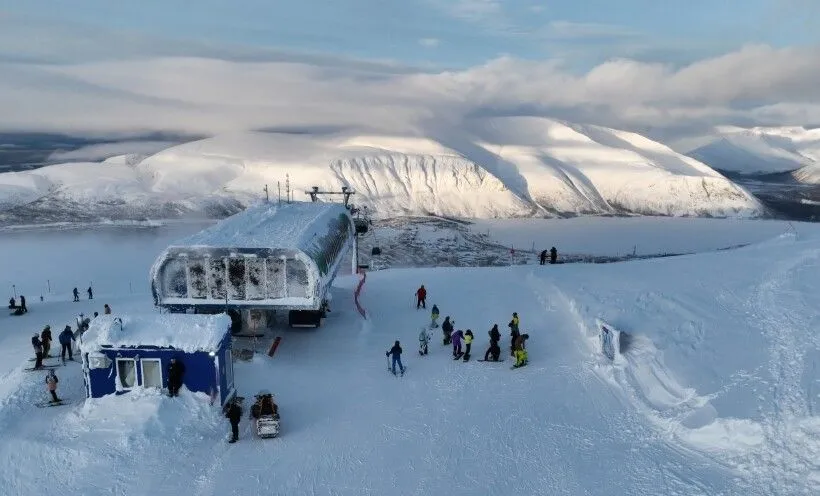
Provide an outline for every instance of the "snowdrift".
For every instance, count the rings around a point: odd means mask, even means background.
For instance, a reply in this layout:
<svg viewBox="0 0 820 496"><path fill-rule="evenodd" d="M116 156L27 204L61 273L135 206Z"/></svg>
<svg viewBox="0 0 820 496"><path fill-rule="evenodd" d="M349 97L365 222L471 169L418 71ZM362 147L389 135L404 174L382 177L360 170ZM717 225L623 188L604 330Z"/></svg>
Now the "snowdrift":
<svg viewBox="0 0 820 496"><path fill-rule="evenodd" d="M322 136L261 133L234 133L175 146L140 160L135 156L116 158L103 163L65 164L13 175L0 174L0 185L7 223L24 212L59 210L61 202L79 212L103 211L105 216L137 218L190 211L231 212L261 197L266 183L274 197L285 194L287 180L295 199L305 199L304 190L314 186L334 190L345 184L357 190L356 203L369 206L382 217L431 214L467 218L507 218L511 217L626 213L679 216L755 216L762 213L762 206L741 188L703 164L637 134L593 126L574 125L549 119L513 117L471 120L463 129L412 136L391 136L339 134ZM97 176L104 177L102 189Z"/></svg>
<svg viewBox="0 0 820 496"><path fill-rule="evenodd" d="M730 127L724 127L717 130L717 134L711 142L690 152L689 155L713 167L724 171L750 175L792 172L795 178L802 182L815 184L820 182L820 129L808 130L802 127L758 127L749 129Z"/></svg>

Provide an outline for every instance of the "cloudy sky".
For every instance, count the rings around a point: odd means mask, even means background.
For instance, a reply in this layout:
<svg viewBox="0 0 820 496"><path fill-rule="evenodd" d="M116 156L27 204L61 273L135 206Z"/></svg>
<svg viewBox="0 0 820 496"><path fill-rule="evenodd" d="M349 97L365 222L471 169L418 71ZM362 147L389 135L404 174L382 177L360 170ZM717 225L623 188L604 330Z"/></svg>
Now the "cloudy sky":
<svg viewBox="0 0 820 496"><path fill-rule="evenodd" d="M484 115L540 115L634 130L670 142L706 133L715 125L820 125L820 0L353 0L196 0L143 0L132 2L101 0L0 0L0 130L42 130L80 133L139 132L158 130L211 133L258 128L330 129L348 127L423 133L433 127L456 126L464 119Z"/></svg>

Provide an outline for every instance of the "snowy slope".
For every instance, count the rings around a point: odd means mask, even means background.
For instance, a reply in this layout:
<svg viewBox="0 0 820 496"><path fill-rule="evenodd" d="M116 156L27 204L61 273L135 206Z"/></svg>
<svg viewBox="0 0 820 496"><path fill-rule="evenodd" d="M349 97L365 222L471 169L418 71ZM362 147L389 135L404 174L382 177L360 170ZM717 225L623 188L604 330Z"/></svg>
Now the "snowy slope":
<svg viewBox="0 0 820 496"><path fill-rule="evenodd" d="M820 161L820 129L808 130L802 127L759 127L748 129L732 127L718 128L716 135L711 142L690 152L689 155L717 169L744 174L764 174L796 171L794 176L805 182L816 183L820 178L812 172Z"/></svg>
<svg viewBox="0 0 820 496"><path fill-rule="evenodd" d="M820 489L820 398L817 393L820 347L814 315L820 299L815 282L820 276L820 234L814 225L797 225L796 233L738 250L621 264L475 269L404 269L370 273L361 298L370 318L364 322L353 309L351 276L337 279L331 314L318 332L278 328L257 345L262 351L276 334L284 337L274 359L260 355L235 367L238 388L247 397L262 388L274 391L282 412L282 437L271 441L253 438L247 419L242 420L239 444L226 445L227 423L205 397L185 392L174 400L149 391L82 402L83 386L78 364L58 368L61 395L76 402L67 407L38 409L31 405L46 395L41 375L21 372L31 345L19 328L62 327L79 311L89 312L108 302L117 314L152 310L147 287L131 296L120 281L144 276L157 241L153 235L127 242L132 250L147 252L143 257L88 243L69 248L80 264L102 258L121 270L88 270L101 289L92 302L71 303L69 287L42 303L30 297L29 315L0 319L0 434L0 491L4 494L155 494L232 495L248 494L329 495L393 494L788 495L816 494ZM454 362L435 333L430 356L415 354L416 337L428 314L412 305L412 293L421 282L428 288L428 301L455 318L457 327L475 330L474 357L483 354L490 325L497 322L504 331L511 312L519 312L523 331L530 333L530 366L509 371L510 359L500 364ZM613 365L599 356L592 326L599 317L632 334L623 356ZM398 379L387 373L384 352L394 339L402 340L407 376ZM37 257L37 273L59 272L67 243L49 243L55 256ZM237 341L237 347L254 347L252 342Z"/></svg>
<svg viewBox="0 0 820 496"><path fill-rule="evenodd" d="M67 174L57 172L74 165L63 165L13 176L0 175L0 192L6 192L6 205L18 205L27 200L26 209L57 208L54 204L63 198L80 210L74 198L83 198L85 210L108 209L118 198L133 210L132 219L156 214L158 204L170 212L204 210L209 204L224 212L261 197L266 183L275 198L289 183L295 199L305 199L304 190L314 186L336 190L344 184L357 190L356 203L371 206L382 216L431 214L471 218L520 217L534 215L633 213L655 215L693 216L758 215L764 209L752 196L711 169L660 144L634 134L599 127L574 125L541 118L476 119L463 128L417 136L393 136L341 134L320 136L264 133L234 133L172 147L139 161L118 159ZM122 176L123 190L92 201L84 184L97 173ZM19 209L12 215L1 213L10 222L20 217ZM51 203L37 202L47 190Z"/></svg>

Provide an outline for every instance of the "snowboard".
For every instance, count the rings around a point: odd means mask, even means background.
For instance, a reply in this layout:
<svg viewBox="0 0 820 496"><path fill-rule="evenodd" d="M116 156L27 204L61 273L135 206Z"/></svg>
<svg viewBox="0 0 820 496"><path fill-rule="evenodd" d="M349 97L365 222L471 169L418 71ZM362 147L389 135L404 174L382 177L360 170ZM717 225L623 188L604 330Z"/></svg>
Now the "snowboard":
<svg viewBox="0 0 820 496"><path fill-rule="evenodd" d="M476 361L481 362L486 362L497 363L506 361L504 359L494 360L489 360L479 359Z"/></svg>
<svg viewBox="0 0 820 496"><path fill-rule="evenodd" d="M525 362L525 363L519 366L512 365L511 369L512 370L525 367L526 365L527 367L527 362Z"/></svg>
<svg viewBox="0 0 820 496"><path fill-rule="evenodd" d="M42 357L42 360L45 361L51 359L60 359L61 357L57 355L48 355L50 356L46 356ZM36 358L29 358L28 361L32 362L36 361Z"/></svg>
<svg viewBox="0 0 820 496"><path fill-rule="evenodd" d="M460 353L453 358L453 360L457 360L461 359L464 355L463 351L462 353Z"/></svg>
<svg viewBox="0 0 820 496"><path fill-rule="evenodd" d="M69 403L64 400L57 402L48 401L37 403L34 405L40 408L45 408L58 406L62 406L67 404Z"/></svg>
<svg viewBox="0 0 820 496"><path fill-rule="evenodd" d="M400 377L398 376L403 376L406 370L407 370L407 366L405 366L399 373L393 372L392 368L388 367L388 372L392 373L395 376Z"/></svg>

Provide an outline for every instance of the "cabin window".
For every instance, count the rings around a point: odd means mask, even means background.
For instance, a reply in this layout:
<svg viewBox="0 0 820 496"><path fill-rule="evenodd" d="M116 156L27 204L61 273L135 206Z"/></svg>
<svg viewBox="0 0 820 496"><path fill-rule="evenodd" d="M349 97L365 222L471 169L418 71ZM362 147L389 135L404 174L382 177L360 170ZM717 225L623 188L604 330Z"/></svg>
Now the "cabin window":
<svg viewBox="0 0 820 496"><path fill-rule="evenodd" d="M158 359L143 359L140 361L142 377L142 387L161 388L163 387L161 361Z"/></svg>
<svg viewBox="0 0 820 496"><path fill-rule="evenodd" d="M121 387L125 389L133 388L136 383L136 361L133 359L125 359L119 358L116 360L117 364L118 379Z"/></svg>

